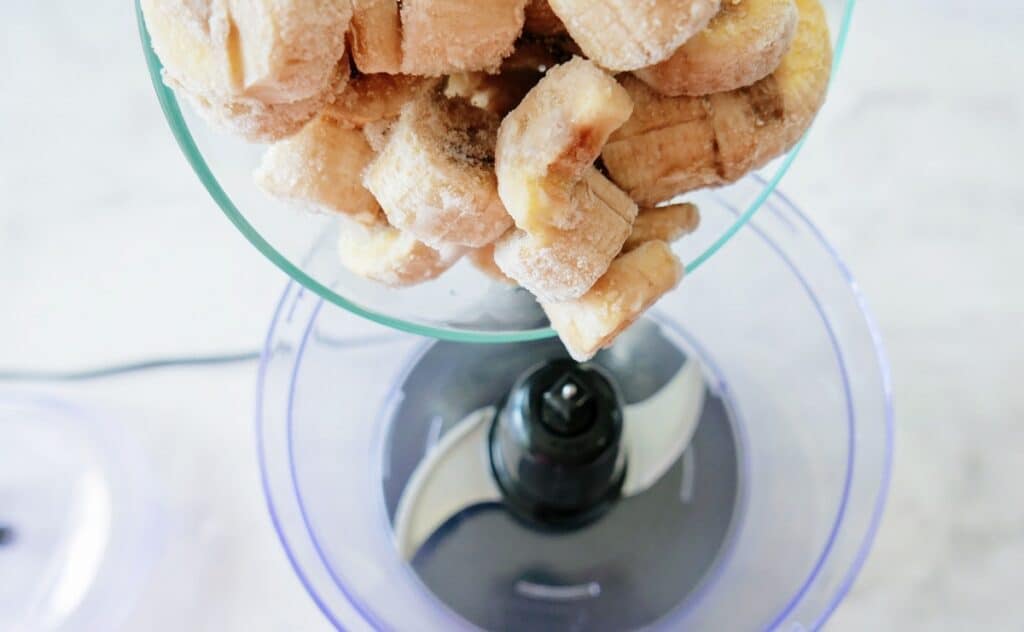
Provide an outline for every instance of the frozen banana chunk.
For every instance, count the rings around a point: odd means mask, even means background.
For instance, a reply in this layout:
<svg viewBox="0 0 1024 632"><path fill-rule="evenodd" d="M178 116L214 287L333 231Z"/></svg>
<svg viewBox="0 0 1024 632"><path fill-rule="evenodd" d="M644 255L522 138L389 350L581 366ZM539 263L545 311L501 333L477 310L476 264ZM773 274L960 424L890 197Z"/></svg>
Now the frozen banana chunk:
<svg viewBox="0 0 1024 632"><path fill-rule="evenodd" d="M375 155L361 131L344 127L324 116L319 116L294 136L278 142L268 148L255 175L256 184L270 195L304 207L325 212L341 214L360 222L370 224L384 221L382 210L374 197L362 184L362 172Z"/></svg>
<svg viewBox="0 0 1024 632"><path fill-rule="evenodd" d="M343 222L340 228L339 245L339 256L343 265L355 274L390 287L403 287L417 284L437 278L458 261L465 253L465 248L451 245L434 248L419 241L410 235L381 222L370 226L352 222Z"/></svg>
<svg viewBox="0 0 1024 632"><path fill-rule="evenodd" d="M402 64L402 31L398 0L352 0L353 13L350 30L348 36L349 48L356 66L362 73L400 73Z"/></svg>
<svg viewBox="0 0 1024 632"><path fill-rule="evenodd" d="M495 163L500 197L519 228L543 242L546 233L572 229L583 221L580 205L573 199L578 189L577 185L600 153L609 136L631 116L632 104L627 93L612 77L589 61L577 58L548 71L546 75L502 122L497 139Z"/></svg>
<svg viewBox="0 0 1024 632"><path fill-rule="evenodd" d="M565 26L552 9L547 0L531 0L526 6L524 32L531 34L545 36L559 35L565 33Z"/></svg>
<svg viewBox="0 0 1024 632"><path fill-rule="evenodd" d="M694 189L732 183L791 149L806 131L824 101L831 69L831 44L823 8L818 0L796 0L800 16L794 40L774 73L748 87L701 97L664 97L632 75L623 76L620 81L635 103L632 117L611 136L602 153L603 162L613 180L641 205L652 206Z"/></svg>
<svg viewBox="0 0 1024 632"><path fill-rule="evenodd" d="M349 0L143 0L141 5L153 46L169 77L194 96L221 101L234 98L254 99L267 104L291 103L315 97L325 92L333 83L338 62L345 53L345 38L352 12Z"/></svg>
<svg viewBox="0 0 1024 632"><path fill-rule="evenodd" d="M633 223L632 230L623 247L623 252L628 252L649 241L661 241L670 243L696 230L700 221L700 215L697 207L689 202L648 209L641 209Z"/></svg>
<svg viewBox="0 0 1024 632"><path fill-rule="evenodd" d="M171 87L205 119L214 127L253 142L271 142L283 139L296 133L322 110L332 97L332 92L290 103L268 104L256 99L243 97L222 99L194 94L186 90L165 74L165 82ZM339 66L336 85L342 87L348 79L348 62Z"/></svg>
<svg viewBox="0 0 1024 632"><path fill-rule="evenodd" d="M390 224L435 247L450 243L478 248L494 241L513 224L497 193L497 183L493 168L493 152L498 123L497 117L460 99L448 99L438 90L432 90L409 102L402 109L400 117L389 132L379 155L368 167L364 176L364 184L374 194L386 213Z"/></svg>
<svg viewBox="0 0 1024 632"><path fill-rule="evenodd" d="M591 359L600 349L610 346L616 337L633 323L662 296L677 286L683 275L683 267L666 243L659 241L650 241L615 259L607 271L586 294L575 300L556 303L541 303L553 327L574 359L581 362Z"/></svg>
<svg viewBox="0 0 1024 632"><path fill-rule="evenodd" d="M694 36L684 44L668 59L656 65L635 71L637 76L661 94L668 96L697 96L732 90L750 85L772 73L780 64L795 35L799 14L795 0L725 0L719 13L704 30Z"/></svg>
<svg viewBox="0 0 1024 632"><path fill-rule="evenodd" d="M579 219L571 229L547 231L542 239L524 230L511 231L495 243L495 261L502 272L535 295L540 301L555 302L575 299L586 293L608 268L630 234L637 211L636 205L619 189L591 166L577 186L573 197Z"/></svg>
<svg viewBox="0 0 1024 632"><path fill-rule="evenodd" d="M564 24L568 32L583 50L586 55L600 65L612 71L629 71L656 64L668 58L686 41L704 28L719 10L721 0L548 0L551 8Z"/></svg>
<svg viewBox="0 0 1024 632"><path fill-rule="evenodd" d="M503 273L494 260L495 244L494 243L472 250L467 256L474 267L492 279L511 286L519 285L512 279Z"/></svg>
<svg viewBox="0 0 1024 632"><path fill-rule="evenodd" d="M344 37L352 11L347 1L292 0L287 2L228 0L142 0L142 9L152 44L164 67L164 81L214 125L252 141L272 141L297 132L343 87L349 73Z"/></svg>
<svg viewBox="0 0 1024 632"><path fill-rule="evenodd" d="M407 75L373 74L363 74L352 78L345 89L324 109L324 115L345 126L360 128L369 123L385 119L394 119L398 117L404 105L437 85L438 80Z"/></svg>
<svg viewBox="0 0 1024 632"><path fill-rule="evenodd" d="M402 48L403 56L402 71L409 74L436 76L462 71L485 70L496 71L502 60L512 52L515 41L523 28L525 0L490 0L483 2L476 0L402 0L401 5Z"/></svg>

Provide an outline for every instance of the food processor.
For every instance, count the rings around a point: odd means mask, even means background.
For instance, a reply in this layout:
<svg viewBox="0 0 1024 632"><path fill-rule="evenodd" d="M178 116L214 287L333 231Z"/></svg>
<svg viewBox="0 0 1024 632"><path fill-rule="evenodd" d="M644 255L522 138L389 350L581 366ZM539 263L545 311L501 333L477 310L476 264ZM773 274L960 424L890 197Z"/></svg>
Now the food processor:
<svg viewBox="0 0 1024 632"><path fill-rule="evenodd" d="M262 481L271 518L294 571L331 624L346 630L705 630L818 629L842 599L863 563L878 524L888 483L892 420L888 373L875 326L845 265L809 219L776 188L800 148L730 187L687 195L702 210L701 230L674 246L688 273L682 284L591 363L572 362L530 294L490 280L464 261L438 280L400 291L382 288L348 272L338 263L336 219L299 214L260 194L250 179L261 149L209 130L178 102L164 83L140 15L139 28L157 96L183 152L212 197L248 240L292 278L273 316L259 367L255 431ZM842 57L853 1L826 0L837 62Z"/></svg>

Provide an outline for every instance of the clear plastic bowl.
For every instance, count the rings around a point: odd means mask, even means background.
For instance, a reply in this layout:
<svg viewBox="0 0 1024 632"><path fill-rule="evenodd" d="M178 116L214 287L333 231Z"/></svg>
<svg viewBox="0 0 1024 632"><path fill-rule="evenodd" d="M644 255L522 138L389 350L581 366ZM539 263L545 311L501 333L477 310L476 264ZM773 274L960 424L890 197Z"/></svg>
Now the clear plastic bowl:
<svg viewBox="0 0 1024 632"><path fill-rule="evenodd" d="M779 193L773 193L748 228L734 235L735 246L725 250L660 303L655 316L678 346L704 363L711 388L729 404L740 451L740 506L724 548L699 588L650 629L749 630L780 629L790 631L820 628L849 589L866 557L879 522L889 481L892 440L892 418L889 377L877 333L849 271L814 226ZM400 395L401 380L428 341L364 322L293 283L285 292L268 335L259 377L256 428L263 483L272 519L297 574L325 615L340 629L423 630L475 629L431 593L396 553L380 486L387 457L381 449L389 408ZM753 178L728 191L708 195L703 210L710 234L723 234L744 212L732 202L731 191L756 196L767 184ZM424 414L446 415L441 408Z"/></svg>
<svg viewBox="0 0 1024 632"><path fill-rule="evenodd" d="M263 254L295 280L325 300L368 319L404 331L446 340L495 343L543 339L553 336L541 311L528 294L490 282L465 261L436 281L400 291L386 289L351 274L340 265L336 252L336 218L299 213L285 204L268 198L253 184L252 175L263 148L212 130L188 108L181 108L173 92L162 83L160 62L151 48L137 0L138 25L154 89L172 131L191 166L216 203L245 237ZM741 213L715 226L705 223L691 243L678 249L691 275L713 256L759 209L787 171L799 151L799 146L759 171L759 178L750 178L722 192ZM834 65L842 58L855 0L823 0L833 37ZM710 194L704 193L686 198L701 204Z"/></svg>

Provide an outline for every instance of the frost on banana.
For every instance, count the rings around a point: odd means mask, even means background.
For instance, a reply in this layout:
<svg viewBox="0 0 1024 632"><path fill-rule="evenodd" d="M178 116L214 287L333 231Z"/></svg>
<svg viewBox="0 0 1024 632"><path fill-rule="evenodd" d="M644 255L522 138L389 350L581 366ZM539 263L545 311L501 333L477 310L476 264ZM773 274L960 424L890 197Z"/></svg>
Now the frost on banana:
<svg viewBox="0 0 1024 632"><path fill-rule="evenodd" d="M553 327L574 359L582 362L590 359L601 349L611 345L615 338L638 318L663 295L676 287L683 275L683 267L666 243L661 241L649 241L614 260L607 271L586 294L574 300L556 303L548 302L542 305Z"/></svg>
<svg viewBox="0 0 1024 632"><path fill-rule="evenodd" d="M582 178L599 154L610 134L629 118L632 108L628 94L612 77L587 60L576 58L551 70L502 122L498 134L495 163L500 196L517 227L542 242L548 232L572 230L581 222L584 214L576 198Z"/></svg>
<svg viewBox="0 0 1024 632"><path fill-rule="evenodd" d="M431 90L404 105L399 118L387 135L380 153L364 172L364 184L373 193L384 210L391 225L434 247L450 244L478 247L494 241L513 224L497 193L497 181L493 170L495 137L499 118L460 99L448 99L438 90Z"/></svg>
<svg viewBox="0 0 1024 632"><path fill-rule="evenodd" d="M750 85L772 73L781 62L795 35L799 14L795 0L725 0L719 13L706 28L685 43L667 60L653 66L635 71L636 75L658 92L667 96L697 96L728 91Z"/></svg>
<svg viewBox="0 0 1024 632"><path fill-rule="evenodd" d="M564 24L568 32L588 57L609 70L618 71L634 70L658 63L668 58L685 42L704 28L719 10L721 0L548 0L551 8Z"/></svg>
<svg viewBox="0 0 1024 632"><path fill-rule="evenodd" d="M660 241L671 243L682 237L695 231L700 221L699 209L691 203L682 203L647 209L641 209L633 223L632 231L623 246L623 252L628 252L649 241Z"/></svg>
<svg viewBox="0 0 1024 632"><path fill-rule="evenodd" d="M523 28L525 0L491 0L485 3L474 0L403 0L401 4L401 16L403 32L403 72L433 76L468 70L493 70L499 67L503 58L512 52L515 41Z"/></svg>
<svg viewBox="0 0 1024 632"><path fill-rule="evenodd" d="M458 261L465 252L465 248L448 245L436 249L417 240L413 236L381 222L370 226L352 222L343 222L340 228L339 243L339 256L343 265L355 274L390 287L401 287L413 285L437 278Z"/></svg>
<svg viewBox="0 0 1024 632"><path fill-rule="evenodd" d="M351 7L348 1L290 0L285 2L265 0L197 0L190 2L175 0L142 0L141 6L152 44L163 65L167 83L194 102L212 122L254 140L277 138L294 132L313 116L339 86L339 76L348 77L347 60L342 70L339 63L345 53L345 34L351 18Z"/></svg>
<svg viewBox="0 0 1024 632"><path fill-rule="evenodd" d="M607 269L611 262L620 251L631 231L637 208L630 198L591 166L576 185L573 198L576 220L572 228L548 230L541 236L517 229L509 232L495 243L494 259L501 271L535 295L539 300L553 302L571 300L585 294Z"/></svg>
<svg viewBox="0 0 1024 632"><path fill-rule="evenodd" d="M602 152L603 161L612 179L642 205L651 206L685 192L704 187L725 185L735 181L792 148L811 124L825 97L831 67L831 45L824 11L818 0L797 0L800 16L794 40L774 73L748 87L701 97L664 97L632 75L623 76L621 82L635 103L633 115L610 139Z"/></svg>
<svg viewBox="0 0 1024 632"><path fill-rule="evenodd" d="M375 74L363 74L353 78L333 102L325 107L323 114L344 126L359 128L376 121L397 118L405 104L437 85L438 80L407 75Z"/></svg>
<svg viewBox="0 0 1024 632"><path fill-rule="evenodd" d="M256 185L272 196L314 210L341 214L363 223L372 223L383 221L382 211L372 194L362 186L361 174L375 155L360 131L345 127L324 116L319 116L293 136L275 143L268 148L255 175Z"/></svg>
<svg viewBox="0 0 1024 632"><path fill-rule="evenodd" d="M474 0L353 0L353 25L349 37L356 66L363 72L402 73L429 76L439 76L456 72L497 69L503 58L510 54L525 21L524 8L527 0L492 0L484 3Z"/></svg>

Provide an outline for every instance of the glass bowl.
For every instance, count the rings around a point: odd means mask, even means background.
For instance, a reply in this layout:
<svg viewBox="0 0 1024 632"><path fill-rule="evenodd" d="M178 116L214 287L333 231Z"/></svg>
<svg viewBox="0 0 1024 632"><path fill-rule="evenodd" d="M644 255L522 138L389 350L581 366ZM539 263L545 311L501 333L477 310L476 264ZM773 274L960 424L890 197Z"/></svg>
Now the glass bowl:
<svg viewBox="0 0 1024 632"><path fill-rule="evenodd" d="M702 363L708 390L726 406L736 457L715 460L698 439L708 420L703 416L690 449L696 489L704 482L738 481L730 521L705 557L712 560L693 589L642 628L657 630L814 630L820 628L849 589L865 559L879 523L889 482L892 441L892 416L889 375L875 325L847 268L813 225L778 192L767 194L763 211L694 277L666 297L655 311L599 358L622 383L654 375L645 361L655 347L636 345L637 336L655 328L669 346ZM391 447L392 430L420 438L424 453L462 416L456 403L493 387L489 369L449 380L459 357L476 357L484 368L505 363L513 350L533 349L543 358L546 341L489 346L430 341L363 321L293 282L281 300L266 341L259 376L255 423L262 480L272 520L293 566L312 598L335 625L345 630L476 630L475 621L430 588L417 569L403 561L395 548L389 515L397 473L410 468ZM530 629L608 628L610 624L596 615L597 590L552 609L528 600L511 609L500 593L475 605L495 605L489 629L515 629L514 621L530 620ZM722 191L709 194L703 212L711 232L723 234L745 213ZM479 544L447 577L455 584L490 564L494 548ZM648 522L626 531L633 547L619 561L641 557L657 525ZM411 387L412 377L437 350L445 352L425 371L439 376L429 388ZM651 600L635 591L622 597L621 613ZM452 538L464 537L476 518L468 518L452 527ZM683 538L663 546L666 556L694 544ZM755 177L741 186L762 192L768 184ZM395 413L415 400L411 416ZM708 525L708 513L697 513L696 521Z"/></svg>
<svg viewBox="0 0 1024 632"><path fill-rule="evenodd" d="M175 138L195 172L216 203L245 237L263 254L295 280L325 300L362 317L407 332L453 341L501 343L542 339L553 336L539 307L525 291L511 289L489 281L464 261L436 281L400 291L385 289L345 271L336 256L336 219L302 213L264 195L254 184L251 175L261 156L262 148L212 130L188 108L182 108L172 91L162 82L160 61L152 50L137 0L138 26L154 89ZM799 143L792 151L734 186L685 196L703 207L712 197L721 197L742 211L730 221L711 227L706 221L699 231L675 247L690 274L703 266L759 210L789 168L800 149ZM823 0L833 36L834 66L841 60L855 0Z"/></svg>

